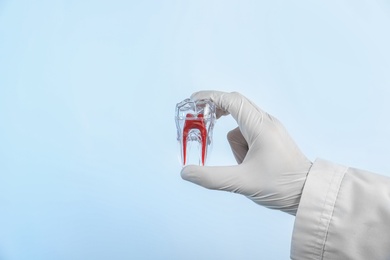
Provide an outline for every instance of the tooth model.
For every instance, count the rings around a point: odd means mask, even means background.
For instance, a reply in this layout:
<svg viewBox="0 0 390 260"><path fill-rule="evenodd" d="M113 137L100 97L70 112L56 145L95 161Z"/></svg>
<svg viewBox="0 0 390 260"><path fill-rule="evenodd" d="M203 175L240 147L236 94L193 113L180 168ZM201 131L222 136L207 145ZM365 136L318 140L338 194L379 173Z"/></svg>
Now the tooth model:
<svg viewBox="0 0 390 260"><path fill-rule="evenodd" d="M212 132L216 119L215 110L215 106L213 102L209 100L200 100L194 101L190 99L186 99L176 105L176 113L175 118L177 129L177 137L180 147L180 156L182 165L192 164L205 165L208 152L212 143Z"/></svg>

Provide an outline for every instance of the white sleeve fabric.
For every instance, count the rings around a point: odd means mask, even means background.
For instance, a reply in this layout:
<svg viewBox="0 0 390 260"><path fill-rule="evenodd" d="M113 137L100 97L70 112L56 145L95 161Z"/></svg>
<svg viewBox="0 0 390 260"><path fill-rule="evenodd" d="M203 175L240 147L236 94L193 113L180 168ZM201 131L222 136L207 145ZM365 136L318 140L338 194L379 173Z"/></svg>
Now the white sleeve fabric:
<svg viewBox="0 0 390 260"><path fill-rule="evenodd" d="M291 259L301 260L306 259L341 260L354 259L352 260L368 259L373 260L390 259L390 178L365 171L338 165L321 159L317 159L310 170L305 184L296 217L294 226L291 249Z"/></svg>

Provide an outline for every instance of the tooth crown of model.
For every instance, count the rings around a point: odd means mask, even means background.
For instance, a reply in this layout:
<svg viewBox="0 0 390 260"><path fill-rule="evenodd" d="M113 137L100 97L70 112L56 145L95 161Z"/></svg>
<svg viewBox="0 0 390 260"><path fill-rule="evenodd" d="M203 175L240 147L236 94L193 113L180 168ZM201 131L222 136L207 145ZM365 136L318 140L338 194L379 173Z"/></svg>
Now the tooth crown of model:
<svg viewBox="0 0 390 260"><path fill-rule="evenodd" d="M194 101L190 99L186 99L176 105L176 111L175 118L177 129L177 139L180 145L180 153L181 161L183 166L189 163L189 161L194 161L199 165L205 165L209 148L212 142L212 130L216 120L215 107L214 103L210 100L200 100ZM190 153L188 152L194 144L198 148L195 154L196 158L188 158Z"/></svg>

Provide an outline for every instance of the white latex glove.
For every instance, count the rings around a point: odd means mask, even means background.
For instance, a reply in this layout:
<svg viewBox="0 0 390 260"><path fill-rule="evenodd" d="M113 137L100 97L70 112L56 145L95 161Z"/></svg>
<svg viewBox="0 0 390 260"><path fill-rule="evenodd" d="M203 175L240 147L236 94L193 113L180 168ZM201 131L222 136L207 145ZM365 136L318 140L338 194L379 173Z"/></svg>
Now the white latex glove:
<svg viewBox="0 0 390 260"><path fill-rule="evenodd" d="M306 177L312 164L302 153L279 121L275 118L260 109L248 99L237 92L229 93L214 91L199 91L190 97L195 100L209 98L217 105L217 118L230 113L237 122L239 127L229 132L227 137L238 165L230 166L200 166L190 165L183 168L181 172L182 178L209 189L222 190L238 193L246 196L254 202L272 209L278 209L293 215L296 214Z"/></svg>

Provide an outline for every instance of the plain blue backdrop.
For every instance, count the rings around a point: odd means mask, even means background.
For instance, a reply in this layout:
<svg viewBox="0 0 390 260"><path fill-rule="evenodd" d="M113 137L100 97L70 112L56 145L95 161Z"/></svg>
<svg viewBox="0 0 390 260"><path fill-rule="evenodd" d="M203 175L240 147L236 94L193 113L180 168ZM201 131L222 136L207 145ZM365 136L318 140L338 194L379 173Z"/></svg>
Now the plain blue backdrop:
<svg viewBox="0 0 390 260"><path fill-rule="evenodd" d="M288 259L294 217L258 206L241 195L207 190L182 180L177 155L176 132L173 116L175 104L198 90L211 89L240 92L282 121L304 153L312 160L318 157L390 176L390 125L387 114L390 109L390 5L388 1L207 1L68 1L61 0L19 1L0 0L0 260L73 259ZM215 127L211 165L227 165L235 163L226 139L226 133L236 125L231 117L220 118Z"/></svg>

